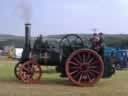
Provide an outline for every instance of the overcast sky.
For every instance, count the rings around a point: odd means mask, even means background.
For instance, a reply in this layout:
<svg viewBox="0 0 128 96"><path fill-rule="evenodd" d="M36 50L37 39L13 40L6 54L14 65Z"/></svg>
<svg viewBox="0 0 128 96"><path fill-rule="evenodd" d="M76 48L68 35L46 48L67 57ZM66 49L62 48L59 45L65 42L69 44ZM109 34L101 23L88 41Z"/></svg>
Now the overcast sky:
<svg viewBox="0 0 128 96"><path fill-rule="evenodd" d="M128 34L128 0L31 0L32 2L32 35L45 34L43 35L69 33L92 33L92 28L97 28L99 32L100 31L103 31L104 33L117 34L115 33L122 34ZM0 15L0 34L7 34L24 35L24 19L20 16L18 15L17 2L19 0L0 0L1 1L0 6L0 10L1 14Z"/></svg>

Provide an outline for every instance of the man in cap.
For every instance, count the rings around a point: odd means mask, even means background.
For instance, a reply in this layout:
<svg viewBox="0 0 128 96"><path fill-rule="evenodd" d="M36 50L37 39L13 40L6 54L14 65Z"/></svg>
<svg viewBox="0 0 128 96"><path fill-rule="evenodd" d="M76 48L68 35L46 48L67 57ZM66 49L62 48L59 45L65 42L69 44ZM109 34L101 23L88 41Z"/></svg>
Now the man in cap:
<svg viewBox="0 0 128 96"><path fill-rule="evenodd" d="M94 33L92 38L90 39L91 43L91 48L96 51L97 51L98 46L99 44L99 40L100 40L97 34L95 33Z"/></svg>

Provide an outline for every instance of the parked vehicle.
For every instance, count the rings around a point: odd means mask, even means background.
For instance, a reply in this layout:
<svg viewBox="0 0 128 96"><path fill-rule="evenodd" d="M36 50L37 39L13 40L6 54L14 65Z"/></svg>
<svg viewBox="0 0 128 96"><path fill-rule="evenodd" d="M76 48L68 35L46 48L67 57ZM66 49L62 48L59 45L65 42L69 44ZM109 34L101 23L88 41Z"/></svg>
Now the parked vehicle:
<svg viewBox="0 0 128 96"><path fill-rule="evenodd" d="M128 50L124 49L126 50L122 49L110 48L105 48L105 53L104 51L105 55L105 56L110 57L112 57L113 61L113 63L116 69L123 69L128 67Z"/></svg>

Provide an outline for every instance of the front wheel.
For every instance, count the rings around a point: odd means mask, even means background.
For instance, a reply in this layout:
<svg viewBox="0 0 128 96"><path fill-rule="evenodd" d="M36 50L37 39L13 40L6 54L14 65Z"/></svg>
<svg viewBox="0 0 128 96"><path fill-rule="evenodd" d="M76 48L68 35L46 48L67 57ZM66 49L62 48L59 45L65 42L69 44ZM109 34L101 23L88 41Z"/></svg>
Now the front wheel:
<svg viewBox="0 0 128 96"><path fill-rule="evenodd" d="M20 74L19 72L21 80L25 83L38 83L41 78L42 74L42 72L41 65L39 64L34 60L29 60L25 62L24 62L20 68L20 72L19 70Z"/></svg>
<svg viewBox="0 0 128 96"><path fill-rule="evenodd" d="M14 69L14 73L15 75L18 80L22 80L21 79L19 75L19 71L22 64L21 62L18 62L15 67Z"/></svg>

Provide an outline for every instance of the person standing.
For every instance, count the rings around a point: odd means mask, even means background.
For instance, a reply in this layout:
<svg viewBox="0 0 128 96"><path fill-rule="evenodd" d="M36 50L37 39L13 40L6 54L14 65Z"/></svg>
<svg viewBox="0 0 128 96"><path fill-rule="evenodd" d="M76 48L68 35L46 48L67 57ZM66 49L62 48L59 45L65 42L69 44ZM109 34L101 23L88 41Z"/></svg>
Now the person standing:
<svg viewBox="0 0 128 96"><path fill-rule="evenodd" d="M103 58L104 56L104 49L105 45L104 36L102 32L100 32L99 35L99 44L100 48L99 53Z"/></svg>
<svg viewBox="0 0 128 96"><path fill-rule="evenodd" d="M104 47L105 46L104 41L104 36L102 32L100 32L99 35L100 42L102 47Z"/></svg>
<svg viewBox="0 0 128 96"><path fill-rule="evenodd" d="M39 54L43 52L45 52L46 48L45 50L45 45L44 40L42 35L41 35L38 37L37 38L34 43L33 48L33 53L35 54Z"/></svg>
<svg viewBox="0 0 128 96"><path fill-rule="evenodd" d="M97 51L98 44L99 42L99 38L97 34L95 33L94 33L92 38L90 39L91 43L91 48L96 51Z"/></svg>

